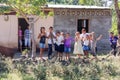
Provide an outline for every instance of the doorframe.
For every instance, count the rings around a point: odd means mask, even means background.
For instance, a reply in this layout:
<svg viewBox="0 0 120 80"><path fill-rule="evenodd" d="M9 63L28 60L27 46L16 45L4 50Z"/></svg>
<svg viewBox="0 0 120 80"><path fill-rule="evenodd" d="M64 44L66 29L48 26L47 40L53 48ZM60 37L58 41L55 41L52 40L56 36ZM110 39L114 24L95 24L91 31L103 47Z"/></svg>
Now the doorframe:
<svg viewBox="0 0 120 80"><path fill-rule="evenodd" d="M24 17L21 17L21 16L17 18L18 22L17 31L18 34L19 28L20 25L19 24L19 19L23 19L27 22ZM17 39L18 42L17 47L19 50L19 38L17 34L17 37L18 41ZM23 45L24 42L22 42L22 46L24 46L24 43ZM23 40L23 36L22 34L22 38ZM28 22L27 24L29 25ZM21 27L22 27L22 26L21 25ZM22 31L22 33L23 33L23 32Z"/></svg>
<svg viewBox="0 0 120 80"><path fill-rule="evenodd" d="M78 31L78 20L88 20L88 32L86 33L89 33L90 29L90 19L88 18L77 18L76 20L76 24L77 28L76 31Z"/></svg>

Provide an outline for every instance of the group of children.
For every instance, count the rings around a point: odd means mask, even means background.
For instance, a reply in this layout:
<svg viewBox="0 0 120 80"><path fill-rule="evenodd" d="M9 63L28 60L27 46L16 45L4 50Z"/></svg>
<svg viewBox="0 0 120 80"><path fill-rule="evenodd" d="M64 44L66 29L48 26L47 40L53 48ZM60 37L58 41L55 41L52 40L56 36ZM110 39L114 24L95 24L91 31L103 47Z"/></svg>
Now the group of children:
<svg viewBox="0 0 120 80"><path fill-rule="evenodd" d="M96 47L97 41L101 39L102 35L100 35L97 39L94 32L90 33L86 33L86 30L84 29L82 29L82 34L81 34L78 32L76 32L75 37L75 41L73 54L77 54L80 59L81 57L81 55L85 55L87 59L89 57L89 53L91 53L94 57L95 58L97 59L96 53L97 51L97 45Z"/></svg>
<svg viewBox="0 0 120 80"><path fill-rule="evenodd" d="M57 53L57 58L58 56L59 60L62 60L63 56L63 53L67 54L66 55L66 60L69 60L70 58L70 54L72 50L72 45L74 42L74 47L73 54L79 55L78 56L78 58L81 58L81 56L85 55L86 58L90 57L88 56L89 54L88 55L89 51L94 57L95 58L97 59L96 54L96 50L97 46L96 45L97 41L101 39L102 35L100 35L97 39L94 32L90 33L86 33L86 30L84 29L82 29L81 34L78 32L75 33L75 38L72 38L70 35L70 33L67 33L65 34L62 32L57 31L56 34L53 30L53 27L51 27L49 28L49 32L46 33L45 27L41 27L40 32L38 38L39 39L40 39L39 45L40 49L40 59L43 60L42 56L45 48L46 42L47 40L48 48L48 59L51 59L52 57L53 50L55 50Z"/></svg>

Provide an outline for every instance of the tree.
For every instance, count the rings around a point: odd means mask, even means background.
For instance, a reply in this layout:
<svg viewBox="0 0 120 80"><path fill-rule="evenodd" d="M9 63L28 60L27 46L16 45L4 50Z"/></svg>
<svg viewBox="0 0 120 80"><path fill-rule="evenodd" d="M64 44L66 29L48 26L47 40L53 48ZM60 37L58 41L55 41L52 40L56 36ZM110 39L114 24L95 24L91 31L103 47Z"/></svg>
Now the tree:
<svg viewBox="0 0 120 80"><path fill-rule="evenodd" d="M101 0L79 0L79 4L83 5L87 5L91 6L92 5L99 6L103 6L103 1Z"/></svg>
<svg viewBox="0 0 120 80"><path fill-rule="evenodd" d="M32 31L32 57L35 57L36 49L35 39L34 34L34 24L39 18L39 17L44 15L44 10L43 6L47 5L46 4L46 0L0 0L0 3L5 5L1 7L0 8L0 13L3 14L7 12L14 11L15 11L17 16L22 16L24 19L25 17L25 19L28 23Z"/></svg>
<svg viewBox="0 0 120 80"><path fill-rule="evenodd" d="M114 4L117 17L117 24L118 34L120 34L120 11L119 7L118 0L114 0Z"/></svg>

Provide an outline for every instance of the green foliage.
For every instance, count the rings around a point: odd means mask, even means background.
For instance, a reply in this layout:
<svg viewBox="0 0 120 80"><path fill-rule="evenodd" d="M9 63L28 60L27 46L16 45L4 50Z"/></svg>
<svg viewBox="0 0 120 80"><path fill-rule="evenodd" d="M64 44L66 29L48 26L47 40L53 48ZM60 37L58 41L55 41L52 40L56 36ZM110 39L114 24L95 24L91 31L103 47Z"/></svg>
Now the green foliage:
<svg viewBox="0 0 120 80"><path fill-rule="evenodd" d="M67 66L62 65L60 62L50 63L52 62L47 62L47 61L43 63L38 62L38 63L35 62L28 59L16 60L12 61L11 59L3 59L5 58L0 59L0 69L5 71L0 73L0 80L107 80L118 80L120 77L120 67L119 69L120 64L118 64L119 62L119 58L115 57L117 58L111 58L107 60L96 62L97 61L92 61L89 63L84 63L74 64L74 62ZM3 65L7 67L2 67Z"/></svg>
<svg viewBox="0 0 120 80"><path fill-rule="evenodd" d="M62 4L73 5L74 4L75 6L78 2L78 0L48 0L46 1L50 4Z"/></svg>
<svg viewBox="0 0 120 80"><path fill-rule="evenodd" d="M10 7L6 6L1 6L0 9L0 14L8 13L11 9Z"/></svg>
<svg viewBox="0 0 120 80"><path fill-rule="evenodd" d="M112 29L111 27L110 32L112 32L116 35L118 35L118 31L117 26L118 22L117 24L117 17L115 9L113 5L111 6L112 12ZM119 5L120 8L120 3L118 3Z"/></svg>
<svg viewBox="0 0 120 80"><path fill-rule="evenodd" d="M24 15L29 14L27 15L32 15L30 14L35 15L40 15L40 14L42 11L42 5L43 7L46 3L46 0L0 0L0 3L5 4L11 8L13 10L17 12L17 14Z"/></svg>
<svg viewBox="0 0 120 80"><path fill-rule="evenodd" d="M118 34L117 23L117 18L115 10L112 10L112 29L111 27L110 32L113 32L116 36Z"/></svg>
<svg viewBox="0 0 120 80"><path fill-rule="evenodd" d="M91 6L89 5L101 6L103 5L103 2L100 0L79 0L79 4L84 5L88 5Z"/></svg>

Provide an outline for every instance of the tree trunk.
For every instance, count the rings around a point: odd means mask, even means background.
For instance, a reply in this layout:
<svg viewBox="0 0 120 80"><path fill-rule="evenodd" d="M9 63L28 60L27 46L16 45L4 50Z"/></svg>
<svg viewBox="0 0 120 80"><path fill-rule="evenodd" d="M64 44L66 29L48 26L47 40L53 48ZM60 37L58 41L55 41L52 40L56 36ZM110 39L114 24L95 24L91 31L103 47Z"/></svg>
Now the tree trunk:
<svg viewBox="0 0 120 80"><path fill-rule="evenodd" d="M32 58L36 56L36 44L35 40L34 27L34 22L33 18L29 21L30 25L30 28L32 32L31 34L32 44L32 55L31 56Z"/></svg>

